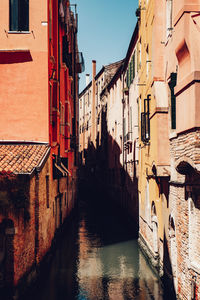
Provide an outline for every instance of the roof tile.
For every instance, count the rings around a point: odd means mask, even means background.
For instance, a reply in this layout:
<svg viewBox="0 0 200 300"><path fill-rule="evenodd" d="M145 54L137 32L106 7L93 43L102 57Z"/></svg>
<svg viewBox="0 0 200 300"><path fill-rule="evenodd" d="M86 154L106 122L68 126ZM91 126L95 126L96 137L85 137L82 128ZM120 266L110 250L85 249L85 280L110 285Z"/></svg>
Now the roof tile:
<svg viewBox="0 0 200 300"><path fill-rule="evenodd" d="M11 172L15 174L31 174L36 167L39 166L43 158L44 158L48 151L49 147L48 145L22 144L0 144L0 172L4 171Z"/></svg>

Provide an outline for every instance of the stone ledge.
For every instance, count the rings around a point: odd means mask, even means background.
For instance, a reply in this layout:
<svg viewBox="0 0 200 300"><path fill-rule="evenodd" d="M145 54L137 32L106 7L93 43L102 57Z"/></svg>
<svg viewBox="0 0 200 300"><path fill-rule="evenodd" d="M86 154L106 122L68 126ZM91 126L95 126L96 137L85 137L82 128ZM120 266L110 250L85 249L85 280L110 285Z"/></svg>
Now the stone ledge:
<svg viewBox="0 0 200 300"><path fill-rule="evenodd" d="M144 255L147 259L149 263L155 272L161 277L163 277L164 272L163 271L163 266L160 261L159 255L154 255L152 252L152 251L147 244L147 243L143 237L141 233L139 233L138 243L141 250Z"/></svg>
<svg viewBox="0 0 200 300"><path fill-rule="evenodd" d="M175 88L175 95L176 97L191 86L192 85L196 83L199 83L200 81L200 71L196 71L192 72L183 79Z"/></svg>

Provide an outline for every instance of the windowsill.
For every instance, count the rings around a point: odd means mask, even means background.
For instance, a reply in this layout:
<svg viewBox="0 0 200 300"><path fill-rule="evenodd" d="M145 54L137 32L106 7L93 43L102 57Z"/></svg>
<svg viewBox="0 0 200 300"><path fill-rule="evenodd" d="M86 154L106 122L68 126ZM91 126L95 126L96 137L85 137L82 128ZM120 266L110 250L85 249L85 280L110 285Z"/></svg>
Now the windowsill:
<svg viewBox="0 0 200 300"><path fill-rule="evenodd" d="M169 135L169 138L170 140L176 138L177 136L177 132L175 131L171 131Z"/></svg>
<svg viewBox="0 0 200 300"><path fill-rule="evenodd" d="M200 271L199 264L193 261L190 261L189 269L191 269L195 272L199 274L200 274Z"/></svg>
<svg viewBox="0 0 200 300"><path fill-rule="evenodd" d="M11 34L31 34L31 31L9 31L6 33Z"/></svg>

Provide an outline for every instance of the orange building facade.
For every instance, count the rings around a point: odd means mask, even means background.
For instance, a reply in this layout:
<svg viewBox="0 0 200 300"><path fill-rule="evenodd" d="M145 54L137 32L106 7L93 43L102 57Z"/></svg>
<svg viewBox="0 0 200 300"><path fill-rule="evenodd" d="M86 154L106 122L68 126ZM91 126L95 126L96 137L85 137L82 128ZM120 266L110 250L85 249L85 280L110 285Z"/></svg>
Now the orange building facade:
<svg viewBox="0 0 200 300"><path fill-rule="evenodd" d="M83 61L82 54L78 52L77 37L77 18L76 7L70 5L68 0L57 1L53 0L40 1L28 0L17 0L11 1L3 0L0 9L1 18L0 23L0 37L1 41L0 50L0 70L3 75L0 84L0 102L1 106L0 121L0 237L1 244L0 251L0 283L2 287L22 284L27 278L32 279L35 273L34 266L40 263L50 249L55 233L75 205L77 174L77 146L78 142L77 133L78 124L77 120L78 102L78 75L83 69Z"/></svg>

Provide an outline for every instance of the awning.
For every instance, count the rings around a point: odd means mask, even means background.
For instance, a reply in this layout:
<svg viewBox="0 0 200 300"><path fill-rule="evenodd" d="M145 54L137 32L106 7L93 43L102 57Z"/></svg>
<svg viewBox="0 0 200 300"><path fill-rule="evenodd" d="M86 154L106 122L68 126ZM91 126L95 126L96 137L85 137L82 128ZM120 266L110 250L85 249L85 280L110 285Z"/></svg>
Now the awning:
<svg viewBox="0 0 200 300"><path fill-rule="evenodd" d="M62 173L62 177L63 175L64 177L68 175L67 171L66 171L60 166L56 163L54 164L57 169Z"/></svg>
<svg viewBox="0 0 200 300"><path fill-rule="evenodd" d="M71 176L71 172L64 166L62 162L61 161L61 166L69 175L70 176Z"/></svg>

